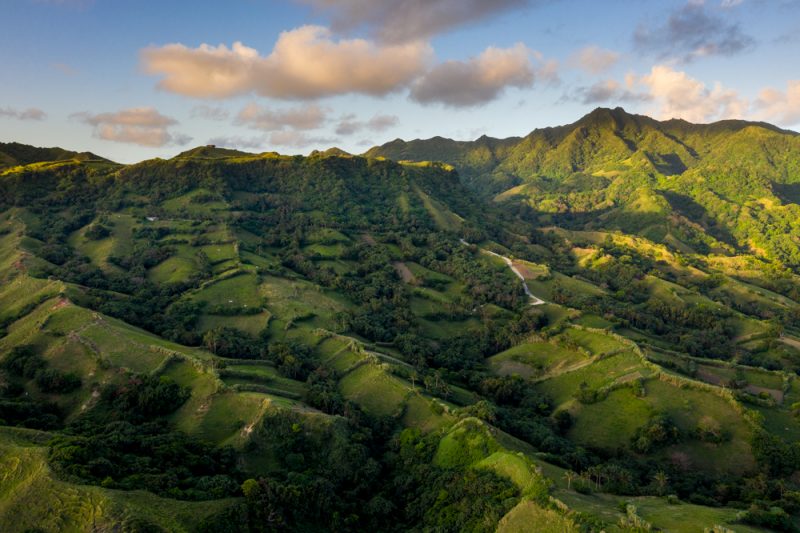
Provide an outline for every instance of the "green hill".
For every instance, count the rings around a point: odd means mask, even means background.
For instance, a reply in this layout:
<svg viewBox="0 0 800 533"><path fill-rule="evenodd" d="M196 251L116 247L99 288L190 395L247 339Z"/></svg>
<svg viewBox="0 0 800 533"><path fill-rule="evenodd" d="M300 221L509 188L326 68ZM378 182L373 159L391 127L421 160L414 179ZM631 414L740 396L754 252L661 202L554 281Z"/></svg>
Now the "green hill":
<svg viewBox="0 0 800 533"><path fill-rule="evenodd" d="M239 531L297 530L465 531L604 531L793 530L797 512L799 448L800 303L794 194L796 135L765 125L737 122L700 126L600 109L573 125L536 131L524 139L394 142L361 158L334 149L304 157L200 147L171 158L123 166L74 156L10 166L0 178L0 530Z"/></svg>
<svg viewBox="0 0 800 533"><path fill-rule="evenodd" d="M89 152L74 152L55 147L53 148L41 148L13 142L9 143L0 143L0 170L10 167L27 165L32 163L75 160L78 161L97 161L108 162L108 160Z"/></svg>

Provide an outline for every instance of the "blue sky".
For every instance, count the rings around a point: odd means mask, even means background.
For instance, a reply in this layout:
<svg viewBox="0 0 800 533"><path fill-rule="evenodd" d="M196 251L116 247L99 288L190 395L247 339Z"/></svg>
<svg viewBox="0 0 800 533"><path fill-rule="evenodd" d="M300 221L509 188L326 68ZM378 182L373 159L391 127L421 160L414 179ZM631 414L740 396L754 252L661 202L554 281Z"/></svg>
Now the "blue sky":
<svg viewBox="0 0 800 533"><path fill-rule="evenodd" d="M4 30L0 36L0 140L91 151L122 162L169 156L190 147L211 142L255 152L303 153L336 145L354 153L396 138L443 136L470 140L484 134L499 137L526 134L534 128L573 122L597 106L617 106L661 118L679 117L700 123L731 117L766 121L800 130L800 0L334 0L228 0L224 2L99 0L4 0Z"/></svg>

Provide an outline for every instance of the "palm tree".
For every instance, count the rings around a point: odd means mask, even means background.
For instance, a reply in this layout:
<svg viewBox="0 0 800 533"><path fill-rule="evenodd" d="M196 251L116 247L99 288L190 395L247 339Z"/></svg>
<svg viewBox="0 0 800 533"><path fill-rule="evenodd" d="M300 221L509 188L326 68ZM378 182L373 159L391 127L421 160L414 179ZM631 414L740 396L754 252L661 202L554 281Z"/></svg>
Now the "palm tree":
<svg viewBox="0 0 800 533"><path fill-rule="evenodd" d="M667 475L662 471L658 471L653 477L654 482L658 488L659 495L663 495L666 489L669 479Z"/></svg>
<svg viewBox="0 0 800 533"><path fill-rule="evenodd" d="M568 491L571 487L571 483L578 477L577 473L571 470L569 470L564 473L564 479L567 481L568 485Z"/></svg>

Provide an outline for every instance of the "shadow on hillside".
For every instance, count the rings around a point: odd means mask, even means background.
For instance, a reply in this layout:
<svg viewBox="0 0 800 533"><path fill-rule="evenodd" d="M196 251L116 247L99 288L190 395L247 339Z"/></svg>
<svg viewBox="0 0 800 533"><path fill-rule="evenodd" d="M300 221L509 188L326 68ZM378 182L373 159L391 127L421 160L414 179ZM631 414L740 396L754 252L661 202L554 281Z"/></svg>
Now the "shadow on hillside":
<svg viewBox="0 0 800 533"><path fill-rule="evenodd" d="M708 232L712 236L720 241L735 247L737 246L737 241L727 228L719 225L713 216L709 213L707 209L689 196L671 191L661 190L660 192L668 202L673 210L689 219L691 221L701 224Z"/></svg>
<svg viewBox="0 0 800 533"><path fill-rule="evenodd" d="M504 201L503 205L523 219L541 226L555 225L565 229L577 231L618 230L666 244L663 239L654 238L653 233L648 230L657 225L668 222L661 216L650 213L625 212L623 217L616 218L618 207L608 207L580 212L567 212L557 213L538 211L527 204L525 196L511 196ZM737 247L736 240L727 228L720 226L704 207L685 195L667 191L657 191L665 196L673 211L702 226L704 231L719 241Z"/></svg>

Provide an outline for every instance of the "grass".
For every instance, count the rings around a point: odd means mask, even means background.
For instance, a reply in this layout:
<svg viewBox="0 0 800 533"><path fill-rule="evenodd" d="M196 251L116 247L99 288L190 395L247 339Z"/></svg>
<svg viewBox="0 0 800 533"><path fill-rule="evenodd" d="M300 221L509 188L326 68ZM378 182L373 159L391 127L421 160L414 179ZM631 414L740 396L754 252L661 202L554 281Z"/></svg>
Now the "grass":
<svg viewBox="0 0 800 533"><path fill-rule="evenodd" d="M192 432L197 437L217 445L240 445L246 440L248 432L247 428L256 423L270 402L269 397L260 393L224 391L215 393L209 398L209 402L201 406L196 418L196 424Z"/></svg>
<svg viewBox="0 0 800 533"><path fill-rule="evenodd" d="M640 372L643 376L648 373L638 357L630 352L625 352L597 361L585 367L550 378L537 384L538 388L550 395L557 407L571 400L581 384L585 382L589 388L596 389L612 384L617 378L629 375L634 372Z"/></svg>
<svg viewBox="0 0 800 533"><path fill-rule="evenodd" d="M587 313L581 315L574 323L582 326L597 329L609 329L613 327L613 323L597 315L591 313Z"/></svg>
<svg viewBox="0 0 800 533"><path fill-rule="evenodd" d="M224 244L212 244L198 247L198 249L204 252L207 256L212 264L221 263L227 261L235 261L239 259L235 245L230 243L226 243Z"/></svg>
<svg viewBox="0 0 800 533"><path fill-rule="evenodd" d="M267 311L254 315L223 316L219 315L202 315L197 326L198 332L204 332L219 327L230 327L235 328L255 336L267 327L271 318L271 314Z"/></svg>
<svg viewBox="0 0 800 533"><path fill-rule="evenodd" d="M571 533L579 531L573 522L551 509L545 509L528 500L523 500L504 516L498 524L496 533L527 533L533 531L540 533Z"/></svg>
<svg viewBox="0 0 800 533"><path fill-rule="evenodd" d="M754 533L763 532L764 530L740 524L734 523L738 510L729 508L715 508L684 503L673 505L668 504L663 498L651 497L634 498L632 502L637 508L638 514L644 519L666 532L683 533L695 532L718 525L722 525L741 533Z"/></svg>
<svg viewBox="0 0 800 533"><path fill-rule="evenodd" d="M312 327L320 327L331 330L335 328L335 315L351 306L343 297L306 281L298 280L291 280L274 276L264 276L261 284L258 289L258 293L266 299L268 309L275 318L270 329L278 334L286 327L288 323L306 319Z"/></svg>
<svg viewBox="0 0 800 533"><path fill-rule="evenodd" d="M741 474L750 471L756 466L749 443L752 429L739 413L724 399L708 391L677 387L659 380L651 380L646 383L646 400L654 410L666 413L684 434L693 431L704 417L710 418L716 421L724 432L729 433L730 439L720 444L710 444L692 440L673 446L664 452L668 455L677 453L683 454L690 460L692 467L720 473ZM737 461L730 461L729 457L736 457Z"/></svg>
<svg viewBox="0 0 800 533"><path fill-rule="evenodd" d="M432 198L415 185L414 188L416 193L421 200L426 210L429 214L438 228L445 231L457 231L460 229L463 219Z"/></svg>
<svg viewBox="0 0 800 533"><path fill-rule="evenodd" d="M568 434L569 438L582 445L612 451L629 444L637 428L641 427L648 419L652 411L651 406L644 400L635 396L630 388L623 388L612 392L605 400L589 405L583 405L576 401L570 410L575 418L575 423Z"/></svg>
<svg viewBox="0 0 800 533"><path fill-rule="evenodd" d="M350 342L332 337L323 340L315 349L317 354L322 362L338 372L343 373L355 364L363 359L363 356L354 352L350 347Z"/></svg>
<svg viewBox="0 0 800 533"><path fill-rule="evenodd" d="M432 403L435 401L420 395L415 394L410 396L405 404L406 408L402 420L404 426L417 428L426 433L441 428L451 421L453 418L434 408Z"/></svg>
<svg viewBox="0 0 800 533"><path fill-rule="evenodd" d="M306 388L304 383L287 378L283 376L273 367L264 365L244 365L228 364L221 373L223 380L227 383L233 383L237 380L247 383L263 384L279 391L285 391L292 395L301 395L305 393Z"/></svg>
<svg viewBox="0 0 800 533"><path fill-rule="evenodd" d="M539 341L523 343L491 357L488 362L495 372L502 375L518 374L524 377L537 377L544 374L556 373L575 364L588 359L584 354L558 345L554 342Z"/></svg>
<svg viewBox="0 0 800 533"><path fill-rule="evenodd" d="M131 215L117 213L108 216L104 225L110 229L111 233L108 237L97 240L92 240L85 237L85 232L92 225L90 224L70 235L67 243L80 253L90 258L93 264L105 270L117 269L107 261L110 256L122 257L130 254L133 248L133 230L136 225L135 219Z"/></svg>
<svg viewBox="0 0 800 533"><path fill-rule="evenodd" d="M569 340L586 349L595 355L604 354L627 348L624 344L612 336L597 332L584 330L576 328L568 328L562 335L565 339Z"/></svg>
<svg viewBox="0 0 800 533"><path fill-rule="evenodd" d="M197 270L197 265L193 258L185 256L187 254L179 254L168 258L149 270L147 274L149 280L158 283L177 283L185 280L192 276Z"/></svg>
<svg viewBox="0 0 800 533"><path fill-rule="evenodd" d="M210 306L217 305L227 307L243 307L258 308L264 304L264 299L259 290L259 279L255 274L243 273L207 285L193 294L191 298L198 302L204 302Z"/></svg>
<svg viewBox="0 0 800 533"><path fill-rule="evenodd" d="M62 282L37 279L26 276L18 276L9 282L3 283L0 289L0 321L11 318L15 318L32 305L56 295L62 291L65 286Z"/></svg>
<svg viewBox="0 0 800 533"><path fill-rule="evenodd" d="M155 369L165 360L166 354L152 350L120 334L116 328L111 327L103 321L99 321L87 327L80 335L81 338L86 339L99 354L113 365L117 367L127 368L135 372L146 373Z"/></svg>
<svg viewBox="0 0 800 533"><path fill-rule="evenodd" d="M532 293L545 300L552 300L553 292L556 286L559 285L567 291L577 295L600 296L605 294L604 290L590 282L564 275L558 272L552 272L551 278L545 279L529 279L525 281Z"/></svg>
<svg viewBox="0 0 800 533"><path fill-rule="evenodd" d="M309 255L314 254L322 258L331 259L341 258L347 247L344 243L326 244L314 243L303 248L303 251Z"/></svg>
<svg viewBox="0 0 800 533"><path fill-rule="evenodd" d="M194 198L203 194L210 194L211 191L204 189L196 189L188 193L162 202L161 206L165 211L178 212L184 211L190 214L201 214L210 211L220 211L228 209L229 205L224 200L216 200L208 202L199 203L194 201Z"/></svg>
<svg viewBox="0 0 800 533"><path fill-rule="evenodd" d="M128 530L134 517L157 525L164 530L179 532L194 530L201 520L228 507L234 500L195 502L172 500L141 491L117 491L92 486L74 485L54 478L46 462L47 449L37 443L47 436L36 432L22 431L0 427L0 531L14 533L37 529L47 531L80 532L95 530Z"/></svg>
<svg viewBox="0 0 800 533"><path fill-rule="evenodd" d="M344 397L355 402L369 414L375 416L390 416L399 414L409 392L401 383L374 364L364 364L348 374L340 381L339 388Z"/></svg>

